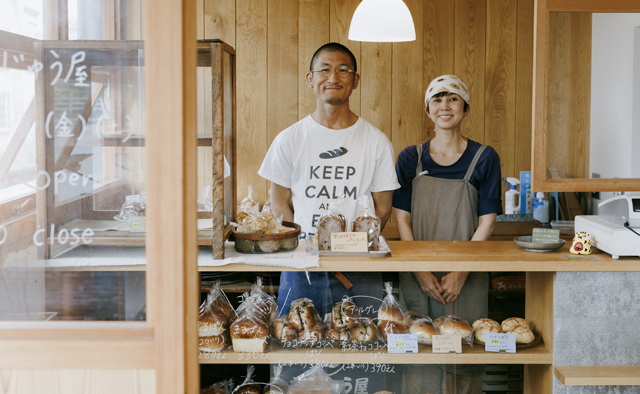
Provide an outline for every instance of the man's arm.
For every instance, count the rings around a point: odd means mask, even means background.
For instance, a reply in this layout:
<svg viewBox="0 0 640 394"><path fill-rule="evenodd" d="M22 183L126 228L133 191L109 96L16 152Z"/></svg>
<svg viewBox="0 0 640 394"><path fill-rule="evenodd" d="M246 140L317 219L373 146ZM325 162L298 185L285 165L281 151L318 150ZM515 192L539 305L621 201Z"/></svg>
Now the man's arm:
<svg viewBox="0 0 640 394"><path fill-rule="evenodd" d="M375 207L375 213L381 221L381 232L391 215L392 209L393 191L383 191L381 192L372 193L371 192Z"/></svg>
<svg viewBox="0 0 640 394"><path fill-rule="evenodd" d="M289 204L292 194L291 189L279 185L275 183L271 182L271 195L272 211L275 217L279 217L282 213L283 219L285 221L294 222L294 214Z"/></svg>
<svg viewBox="0 0 640 394"><path fill-rule="evenodd" d="M396 208L395 210L397 230L401 241L414 241L414 237L412 232L411 223L411 213L401 209Z"/></svg>

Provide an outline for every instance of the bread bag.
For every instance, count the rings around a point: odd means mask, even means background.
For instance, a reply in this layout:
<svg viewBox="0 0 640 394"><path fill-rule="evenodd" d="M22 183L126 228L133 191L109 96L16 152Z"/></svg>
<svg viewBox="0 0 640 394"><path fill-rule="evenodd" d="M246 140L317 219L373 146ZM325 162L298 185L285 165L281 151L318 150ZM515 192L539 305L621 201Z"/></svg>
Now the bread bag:
<svg viewBox="0 0 640 394"><path fill-rule="evenodd" d="M384 342L387 343L387 334L402 334L406 331L404 314L401 309L400 304L392 294L393 287L391 282L385 282L385 291L387 294L384 298L379 310L378 311L378 330Z"/></svg>
<svg viewBox="0 0 640 394"><path fill-rule="evenodd" d="M288 383L280 377L283 367L282 365L276 364L273 369L273 376L265 388L262 394L287 394L289 389Z"/></svg>
<svg viewBox="0 0 640 394"><path fill-rule="evenodd" d="M318 235L318 251L331 251L331 233L345 232L348 231L346 218L340 211L340 207L344 201L344 196L341 196L339 199L329 204L328 209L323 212L319 218L317 227Z"/></svg>
<svg viewBox="0 0 640 394"><path fill-rule="evenodd" d="M316 365L310 368L298 376L294 378L293 382L289 390L289 394L340 394L344 392L344 381L340 380L334 380L324 371L322 367Z"/></svg>
<svg viewBox="0 0 640 394"><path fill-rule="evenodd" d="M442 335L460 335L463 343L473 346L473 338L474 340L473 330L467 321L463 319L457 317L453 315L449 315L447 316L443 316L439 318L434 321L437 325L441 336Z"/></svg>
<svg viewBox="0 0 640 394"><path fill-rule="evenodd" d="M252 365L247 366L247 375L245 379L242 383L237 386L233 392L233 394L262 394L261 386L253 381L253 375L256 368Z"/></svg>
<svg viewBox="0 0 640 394"><path fill-rule="evenodd" d="M363 232L367 233L368 247L369 251L379 251L379 240L381 228L381 220L376 216L374 207L369 196L367 194L359 197L358 201L363 208L363 213L354 219L352 230L354 232Z"/></svg>

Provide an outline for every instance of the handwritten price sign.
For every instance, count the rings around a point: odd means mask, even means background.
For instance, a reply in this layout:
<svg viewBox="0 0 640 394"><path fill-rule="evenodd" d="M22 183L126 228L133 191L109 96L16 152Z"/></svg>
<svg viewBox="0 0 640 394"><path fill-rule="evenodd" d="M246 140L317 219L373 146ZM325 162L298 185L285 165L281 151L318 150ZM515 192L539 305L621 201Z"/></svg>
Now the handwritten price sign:
<svg viewBox="0 0 640 394"><path fill-rule="evenodd" d="M340 232L340 233L331 233L331 252L368 252L368 244L367 233L363 232Z"/></svg>
<svg viewBox="0 0 640 394"><path fill-rule="evenodd" d="M516 347L515 334L493 333L487 333L485 336L485 351L492 352L499 352L516 353Z"/></svg>

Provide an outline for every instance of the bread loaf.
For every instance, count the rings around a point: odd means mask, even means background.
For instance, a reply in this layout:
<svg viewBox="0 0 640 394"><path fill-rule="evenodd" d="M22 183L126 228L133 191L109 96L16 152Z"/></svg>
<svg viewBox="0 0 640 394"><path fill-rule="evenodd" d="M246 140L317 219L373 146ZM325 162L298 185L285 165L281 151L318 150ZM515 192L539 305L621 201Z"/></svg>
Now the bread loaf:
<svg viewBox="0 0 640 394"><path fill-rule="evenodd" d="M333 212L332 214L321 217L318 223L318 247L319 251L331 251L331 233L346 232L346 219L342 214Z"/></svg>
<svg viewBox="0 0 640 394"><path fill-rule="evenodd" d="M405 327L403 323L399 323L392 321L387 320L383 320L378 322L378 329L382 337L385 342L387 341L387 334L401 334L405 333Z"/></svg>
<svg viewBox="0 0 640 394"><path fill-rule="evenodd" d="M498 328L492 325L487 325L483 326L478 326L474 331L474 333L475 339L481 342L486 342L485 337L486 333L499 333L501 332L500 328Z"/></svg>
<svg viewBox="0 0 640 394"><path fill-rule="evenodd" d="M533 342L535 337L533 333L528 326L521 325L512 328L504 333L511 334L516 334L516 344L527 344Z"/></svg>
<svg viewBox="0 0 640 394"><path fill-rule="evenodd" d="M409 329L409 333L418 335L418 344L432 345L432 335L440 335L438 328L430 322L426 320L419 320L412 324Z"/></svg>
<svg viewBox="0 0 640 394"><path fill-rule="evenodd" d="M518 326L523 326L528 327L526 320L518 317L513 317L507 319L502 322L501 327L502 331L505 332L514 328Z"/></svg>
<svg viewBox="0 0 640 394"><path fill-rule="evenodd" d="M494 320L486 318L475 320L471 328L475 330L481 327L493 327L497 329L499 331L491 331L494 332L501 332L501 325Z"/></svg>
<svg viewBox="0 0 640 394"><path fill-rule="evenodd" d="M376 217L365 214L354 219L352 232L366 232L368 240L368 251L379 251L379 243L381 220Z"/></svg>

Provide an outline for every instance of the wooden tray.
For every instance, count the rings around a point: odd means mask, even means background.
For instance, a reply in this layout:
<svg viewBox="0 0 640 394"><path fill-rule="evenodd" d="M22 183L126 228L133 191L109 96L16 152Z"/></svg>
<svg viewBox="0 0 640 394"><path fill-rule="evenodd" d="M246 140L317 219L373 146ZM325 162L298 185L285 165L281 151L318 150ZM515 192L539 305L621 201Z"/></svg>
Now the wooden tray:
<svg viewBox="0 0 640 394"><path fill-rule="evenodd" d="M534 332L534 339L531 343L525 344L516 344L516 349L524 349L528 348L533 347L541 343L541 336L538 334ZM485 346L485 342L483 342L479 341L474 338L474 343L478 344L479 345Z"/></svg>

